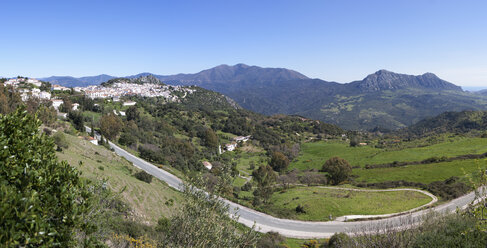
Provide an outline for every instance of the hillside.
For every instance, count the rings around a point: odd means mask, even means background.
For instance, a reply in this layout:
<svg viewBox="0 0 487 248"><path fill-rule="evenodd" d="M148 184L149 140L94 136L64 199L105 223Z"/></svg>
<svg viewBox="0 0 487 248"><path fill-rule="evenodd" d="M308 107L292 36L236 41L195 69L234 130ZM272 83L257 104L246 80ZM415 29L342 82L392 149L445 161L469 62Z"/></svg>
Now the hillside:
<svg viewBox="0 0 487 248"><path fill-rule="evenodd" d="M434 117L424 119L413 125L398 131L398 133L416 136L422 136L446 133L466 133L471 131L484 132L487 130L487 111L462 111L460 112L446 112Z"/></svg>
<svg viewBox="0 0 487 248"><path fill-rule="evenodd" d="M137 217L139 221L146 223L155 224L159 218L172 216L181 203L181 194L170 187L165 183L157 179L153 179L151 183L147 183L138 179L134 176L136 172L140 171L129 162L102 146L97 146L82 138L67 134L64 134L68 147L55 153L60 160L65 160L83 173L82 177L97 181L106 180L107 187L116 192L121 192L121 196L125 202L129 204L132 210L131 214ZM78 163L82 160L82 164Z"/></svg>

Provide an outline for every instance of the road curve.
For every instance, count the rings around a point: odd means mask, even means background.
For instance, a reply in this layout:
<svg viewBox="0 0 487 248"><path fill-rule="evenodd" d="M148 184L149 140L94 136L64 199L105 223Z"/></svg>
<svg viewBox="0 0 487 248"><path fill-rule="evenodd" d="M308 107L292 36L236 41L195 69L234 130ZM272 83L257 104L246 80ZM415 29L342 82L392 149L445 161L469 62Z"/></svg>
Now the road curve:
<svg viewBox="0 0 487 248"><path fill-rule="evenodd" d="M455 211L458 208L466 208L475 198L475 192L470 193L446 203L430 209L414 212L410 214L392 217L384 219L350 222L333 221L323 222L314 222L283 219L277 218L240 205L225 199L222 200L229 205L230 214L237 214L241 217L237 221L249 227L255 226L257 230L264 233L271 231L278 232L282 235L287 237L308 239L311 238L330 238L334 233L341 232L345 232L349 233L358 230L364 230L373 226L380 225L397 226L419 222L423 216L431 212L443 213ZM110 147L114 149L115 153L125 158L131 162L137 167L165 182L170 186L178 190L182 188L182 180L171 174L142 159L135 156L109 141ZM89 128L86 129L89 133Z"/></svg>

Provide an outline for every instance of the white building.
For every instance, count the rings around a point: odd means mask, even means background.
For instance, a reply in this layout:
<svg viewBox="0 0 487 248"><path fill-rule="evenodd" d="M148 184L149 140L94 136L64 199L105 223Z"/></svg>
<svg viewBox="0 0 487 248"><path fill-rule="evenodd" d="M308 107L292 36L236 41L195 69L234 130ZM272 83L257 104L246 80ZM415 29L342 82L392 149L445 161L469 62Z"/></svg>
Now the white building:
<svg viewBox="0 0 487 248"><path fill-rule="evenodd" d="M91 143L95 145L98 145L98 140L92 137L89 137L90 144Z"/></svg>
<svg viewBox="0 0 487 248"><path fill-rule="evenodd" d="M58 110L60 105L63 104L63 100L57 99L53 99L52 101L51 99L52 105L56 110Z"/></svg>
<svg viewBox="0 0 487 248"><path fill-rule="evenodd" d="M207 161L203 161L202 163L205 167L206 168L209 170L213 169L212 168L212 164L211 163Z"/></svg>
<svg viewBox="0 0 487 248"><path fill-rule="evenodd" d="M136 102L134 101L126 101L128 102L124 102L123 105L124 106L132 106L136 105Z"/></svg>
<svg viewBox="0 0 487 248"><path fill-rule="evenodd" d="M28 79L27 82L28 83L35 85L37 87L41 87L42 84L39 80L35 79Z"/></svg>
<svg viewBox="0 0 487 248"><path fill-rule="evenodd" d="M72 103L72 110L78 110L79 106L79 104L78 103L74 103L73 105Z"/></svg>
<svg viewBox="0 0 487 248"><path fill-rule="evenodd" d="M228 151L232 151L236 149L237 145L236 143L230 143L232 144L227 144L225 145L225 149Z"/></svg>
<svg viewBox="0 0 487 248"><path fill-rule="evenodd" d="M51 93L43 91L41 92L40 92L38 96L39 96L40 99L45 99L49 100L51 97Z"/></svg>
<svg viewBox="0 0 487 248"><path fill-rule="evenodd" d="M244 142L248 141L251 137L252 136L238 136L233 139L235 142Z"/></svg>

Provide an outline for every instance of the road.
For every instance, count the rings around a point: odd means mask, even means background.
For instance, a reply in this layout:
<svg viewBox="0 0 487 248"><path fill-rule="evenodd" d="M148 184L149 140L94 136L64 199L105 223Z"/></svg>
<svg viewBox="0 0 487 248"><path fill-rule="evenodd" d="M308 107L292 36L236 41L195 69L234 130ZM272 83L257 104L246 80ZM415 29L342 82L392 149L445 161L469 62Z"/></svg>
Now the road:
<svg viewBox="0 0 487 248"><path fill-rule="evenodd" d="M241 223L249 227L255 226L258 231L263 232L267 232L271 231L278 232L282 235L287 237L308 239L311 238L330 238L334 233L341 232L345 232L349 233L358 230L365 230L375 226L383 226L385 225L399 227L416 223L424 216L431 212L443 213L455 211L458 208L466 208L475 198L475 192L470 193L446 203L430 209L414 212L410 214L392 217L384 219L350 222L331 221L325 222L317 222L301 221L277 218L254 210L237 204L228 200L223 199L229 206L230 210L230 214L237 214L241 217L237 220ZM109 142L111 148L119 155L125 158L131 162L137 167L165 182L170 186L178 190L182 189L182 180L168 172L163 170L148 162L129 153L111 142ZM90 132L88 126L86 132Z"/></svg>

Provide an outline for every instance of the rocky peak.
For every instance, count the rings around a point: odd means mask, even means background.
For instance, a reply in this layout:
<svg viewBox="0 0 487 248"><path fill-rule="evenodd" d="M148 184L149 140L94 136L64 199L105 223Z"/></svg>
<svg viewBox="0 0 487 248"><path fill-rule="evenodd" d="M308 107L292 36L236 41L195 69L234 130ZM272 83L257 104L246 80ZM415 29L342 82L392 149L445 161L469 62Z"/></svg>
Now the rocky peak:
<svg viewBox="0 0 487 248"><path fill-rule="evenodd" d="M438 78L435 74L431 73L426 73L422 75L414 76L412 75L400 74L385 70L381 70L369 75L361 81L351 83L355 86L359 88L363 91L368 91L366 92L375 91L390 90L410 88L437 89L440 90L461 90L460 87Z"/></svg>

